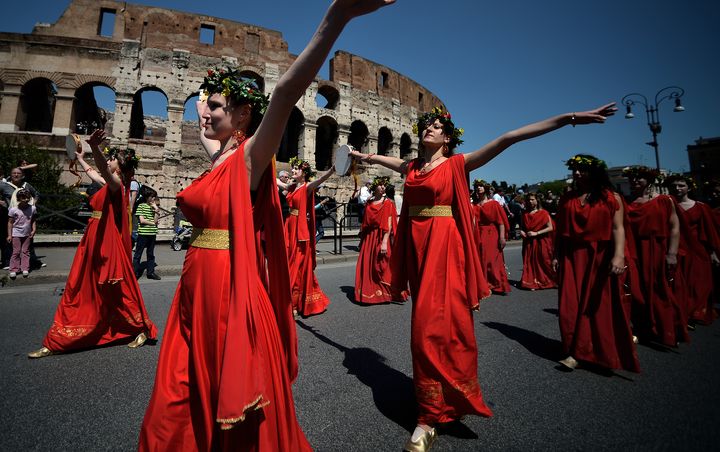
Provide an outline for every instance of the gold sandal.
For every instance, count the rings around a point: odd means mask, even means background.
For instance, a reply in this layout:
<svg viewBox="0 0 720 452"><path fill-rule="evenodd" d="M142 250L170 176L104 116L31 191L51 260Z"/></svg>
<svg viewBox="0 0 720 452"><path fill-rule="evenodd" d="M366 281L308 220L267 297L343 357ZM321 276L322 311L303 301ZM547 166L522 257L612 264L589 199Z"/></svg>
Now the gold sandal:
<svg viewBox="0 0 720 452"><path fill-rule="evenodd" d="M51 350L46 347L43 347L39 349L32 352L28 353L28 358L33 359L41 358L49 356L53 354Z"/></svg>
<svg viewBox="0 0 720 452"><path fill-rule="evenodd" d="M142 332L131 342L128 345L129 348L137 348L142 346L146 341L148 339L146 333Z"/></svg>
<svg viewBox="0 0 720 452"><path fill-rule="evenodd" d="M404 447L403 450L409 452L424 452L429 451L431 447L437 436L436 428L432 428L429 430L425 430L424 432L417 441L412 441L412 436L409 438Z"/></svg>

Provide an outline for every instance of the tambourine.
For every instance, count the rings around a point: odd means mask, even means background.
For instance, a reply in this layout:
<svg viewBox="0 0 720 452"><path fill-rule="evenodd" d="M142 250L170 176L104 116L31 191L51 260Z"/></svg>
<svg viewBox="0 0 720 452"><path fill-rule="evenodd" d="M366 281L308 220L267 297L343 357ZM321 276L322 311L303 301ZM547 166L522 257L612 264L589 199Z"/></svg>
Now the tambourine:
<svg viewBox="0 0 720 452"><path fill-rule="evenodd" d="M336 172L337 176L343 176L347 174L350 168L352 163L352 159L349 154L349 152L355 149L350 145L346 144L341 146L336 150L335 155L335 161L334 165Z"/></svg>
<svg viewBox="0 0 720 452"><path fill-rule="evenodd" d="M71 134L66 137L66 150L69 160L74 161L77 157L77 152L82 151L85 153L90 153L91 151L90 145L77 134Z"/></svg>

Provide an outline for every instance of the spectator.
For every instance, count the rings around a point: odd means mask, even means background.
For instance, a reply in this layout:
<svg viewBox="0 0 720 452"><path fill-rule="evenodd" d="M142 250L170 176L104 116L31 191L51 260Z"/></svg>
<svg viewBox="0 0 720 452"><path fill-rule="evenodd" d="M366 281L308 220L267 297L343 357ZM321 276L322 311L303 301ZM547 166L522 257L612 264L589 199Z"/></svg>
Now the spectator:
<svg viewBox="0 0 720 452"><path fill-rule="evenodd" d="M12 256L10 262L9 277L14 280L18 272L22 272L23 277L28 277L30 268L30 257L29 246L36 229L35 219L36 213L36 207L30 204L31 196L28 190L24 189L20 189L16 195L18 206L9 208L7 231L8 231L7 242L12 244Z"/></svg>
<svg viewBox="0 0 720 452"><path fill-rule="evenodd" d="M137 240L138 233L137 230L138 226L137 219L135 215L135 211L137 207L138 201L138 194L141 187L141 184L136 180L134 175L132 175L130 183L129 202L129 206L131 206L132 212L130 217L132 226L131 235L132 247L134 247Z"/></svg>
<svg viewBox="0 0 720 452"><path fill-rule="evenodd" d="M156 265L154 253L154 249L158 230L159 212L157 192L149 187L143 186L143 202L138 205L135 215L138 219L137 244L133 260L134 271L137 278L141 277L142 271L140 265L140 261L144 250L147 250L147 260L146 275L148 279L159 280L162 278L155 271Z"/></svg>
<svg viewBox="0 0 720 452"><path fill-rule="evenodd" d="M276 182L277 183L280 201L282 214L283 219L286 219L289 214L289 207L287 201L286 196L289 190L291 190L294 185L291 181L289 171L281 170L278 174Z"/></svg>
<svg viewBox="0 0 720 452"><path fill-rule="evenodd" d="M36 189L30 184L26 182L23 170L20 167L12 168L9 179L4 182L0 183L0 195L2 198L0 201L0 206L9 209L13 207L17 207L18 202L16 198L17 194L20 189L25 189L30 193L31 197L29 205L35 206L39 195ZM34 251L34 247L31 240L30 247L30 262L31 268L39 268L47 266L37 258ZM7 243L3 243L3 255L9 259L10 253L10 249ZM3 268L6 269L7 264L5 258L3 258Z"/></svg>

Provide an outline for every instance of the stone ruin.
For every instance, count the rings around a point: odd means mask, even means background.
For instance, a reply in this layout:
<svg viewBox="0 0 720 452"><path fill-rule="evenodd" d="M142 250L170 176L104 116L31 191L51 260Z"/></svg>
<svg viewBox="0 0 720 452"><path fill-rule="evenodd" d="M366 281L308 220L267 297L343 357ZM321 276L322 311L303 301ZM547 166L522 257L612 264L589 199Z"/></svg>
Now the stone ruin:
<svg viewBox="0 0 720 452"><path fill-rule="evenodd" d="M64 140L69 133L89 134L104 121L112 144L132 147L142 156L136 179L157 189L165 209L172 210L176 193L209 167L209 161L199 142L199 124L183 120L185 109L194 109L199 87L208 67L229 64L240 68L245 76L253 78L268 95L294 59L280 32L214 17L108 0L72 0L56 24L37 24L31 34L0 33L0 141L33 143L65 162ZM329 80L315 79L294 108L277 155L278 169L286 168L289 158L295 156L308 160L320 171L330 168L335 147L348 142L358 150L409 159L417 155L417 138L411 130L418 113L443 104L435 95L411 79L383 65L340 50L330 60ZM354 189L353 177L331 177L320 193L334 197L339 202L348 202ZM167 101L167 119L143 114L142 94L147 91L161 92ZM107 87L115 97L115 110L106 112L98 108L94 88ZM360 168L360 180L379 175L390 175L399 192L402 188L402 179L381 167ZM66 170L62 179L69 184L77 179Z"/></svg>

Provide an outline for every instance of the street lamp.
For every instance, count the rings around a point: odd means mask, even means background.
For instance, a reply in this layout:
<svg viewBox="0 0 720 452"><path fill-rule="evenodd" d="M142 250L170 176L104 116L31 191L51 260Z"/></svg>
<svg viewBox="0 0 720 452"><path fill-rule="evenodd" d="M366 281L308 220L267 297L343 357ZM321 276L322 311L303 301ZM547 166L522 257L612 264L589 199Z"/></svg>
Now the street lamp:
<svg viewBox="0 0 720 452"><path fill-rule="evenodd" d="M626 112L625 119L631 119L635 117L632 111L632 106L639 103L645 107L647 117L648 125L653 135L653 140L645 144L654 147L657 171L660 171L660 166L657 137L662 129L659 118L659 106L662 101L668 99L674 99L675 105L673 112L681 112L685 110L681 103L680 99L685 92L682 88L675 86L669 86L658 91L655 96L655 100L654 104L650 104L644 95L637 93L632 93L627 95L622 98L621 103L626 106Z"/></svg>

